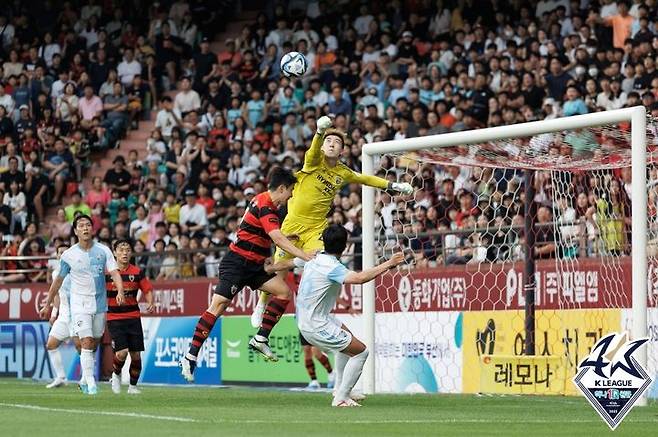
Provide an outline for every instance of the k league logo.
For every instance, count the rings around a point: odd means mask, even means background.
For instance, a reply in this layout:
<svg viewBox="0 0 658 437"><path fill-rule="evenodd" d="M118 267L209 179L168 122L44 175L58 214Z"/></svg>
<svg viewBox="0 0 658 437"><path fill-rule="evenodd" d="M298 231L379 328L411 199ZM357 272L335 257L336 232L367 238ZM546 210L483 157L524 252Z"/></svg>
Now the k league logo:
<svg viewBox="0 0 658 437"><path fill-rule="evenodd" d="M613 431L629 412L637 401L651 385L652 381L646 371L636 360L632 355L649 340L645 338L628 342L626 333L619 334L611 333L597 342L589 356L581 362L578 372L573 380L576 385L606 423Z"/></svg>

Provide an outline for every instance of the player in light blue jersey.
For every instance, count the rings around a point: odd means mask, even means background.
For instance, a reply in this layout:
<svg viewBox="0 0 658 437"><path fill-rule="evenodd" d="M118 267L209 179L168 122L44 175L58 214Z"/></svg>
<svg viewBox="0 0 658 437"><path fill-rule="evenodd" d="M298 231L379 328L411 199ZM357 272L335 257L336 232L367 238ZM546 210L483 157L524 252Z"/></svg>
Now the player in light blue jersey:
<svg viewBox="0 0 658 437"><path fill-rule="evenodd" d="M351 392L361 374L368 352L365 345L352 334L347 327L331 313L335 305L343 284L362 284L372 280L386 271L395 267L405 261L403 253L395 253L391 259L372 268L361 272L349 271L339 260L347 245L347 232L342 225L331 225L323 231L324 251L306 263L299 259L279 262L267 267L265 271L276 271L289 269L293 265L304 268L296 299L296 316L299 330L309 343L325 351L336 352L335 370L336 374L336 390L332 405L338 407L355 407L360 406L351 396Z"/></svg>
<svg viewBox="0 0 658 437"><path fill-rule="evenodd" d="M92 222L88 215L80 215L73 221L73 227L78 243L65 251L61 256L59 274L50 286L47 299L40 312L41 317L45 318L55 297L67 276L71 278L70 302L71 320L81 343L81 360L82 378L81 387L84 393L92 395L98 393L94 375L96 339L101 337L105 327L105 319L107 308L105 277L106 272L111 276L117 288L117 302L120 306L125 300L122 281L115 259L109 247L93 241Z"/></svg>
<svg viewBox="0 0 658 437"><path fill-rule="evenodd" d="M61 386L66 383L66 376L59 347L63 342L70 338L73 339L76 348L80 353L80 341L73 331L73 327L70 321L70 309L69 305L70 285L70 278L68 275L63 282L58 294L56 295L49 322L51 326L46 346L55 375L54 380L45 387L48 388L53 388ZM61 258L62 253L70 247L68 244L60 244L57 248L57 260ZM53 282L59 274L59 268L55 268L52 273Z"/></svg>

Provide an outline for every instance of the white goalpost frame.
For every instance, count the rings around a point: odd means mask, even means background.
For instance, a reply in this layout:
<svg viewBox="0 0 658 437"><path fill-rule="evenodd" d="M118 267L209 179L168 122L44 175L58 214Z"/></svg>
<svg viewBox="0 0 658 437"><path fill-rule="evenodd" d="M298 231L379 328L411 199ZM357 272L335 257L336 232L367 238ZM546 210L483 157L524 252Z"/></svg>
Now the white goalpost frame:
<svg viewBox="0 0 658 437"><path fill-rule="evenodd" d="M632 293L633 320L631 334L633 338L647 337L647 201L646 114L644 106L635 107L587 114L555 119L428 136L366 144L362 150L362 173L368 175L375 174L374 163L376 155L397 152L410 152L428 148L445 147L520 137L626 122L631 122L632 204ZM375 280L363 285L364 342L371 352L363 371L363 388L365 393L370 394L375 393L375 305L376 299ZM375 257L375 237L374 233L375 213L375 188L362 185L363 254L363 269L374 267ZM647 347L638 350L639 362L647 368ZM646 405L646 395L636 405Z"/></svg>

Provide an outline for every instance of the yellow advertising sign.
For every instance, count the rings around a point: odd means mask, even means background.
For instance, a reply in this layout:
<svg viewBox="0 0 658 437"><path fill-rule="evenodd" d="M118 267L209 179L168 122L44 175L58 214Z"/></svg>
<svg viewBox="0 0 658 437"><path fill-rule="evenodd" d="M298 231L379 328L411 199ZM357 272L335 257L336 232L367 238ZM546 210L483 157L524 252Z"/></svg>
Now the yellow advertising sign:
<svg viewBox="0 0 658 437"><path fill-rule="evenodd" d="M561 394L565 393L566 373L565 361L563 357L546 356L485 355L480 357L480 386L478 391L482 393L515 394Z"/></svg>
<svg viewBox="0 0 658 437"><path fill-rule="evenodd" d="M578 394L570 380L575 373L575 369L582 359L589 354L593 345L604 335L613 331L618 332L621 328L621 309L580 309L578 310L536 310L535 356L548 357L563 360L565 372L564 394ZM525 336L524 311L495 311L463 312L463 393L480 393L482 357L486 355L499 356L523 356ZM532 393L547 394L551 392L548 388L542 389L538 384ZM510 389L504 393L517 393Z"/></svg>

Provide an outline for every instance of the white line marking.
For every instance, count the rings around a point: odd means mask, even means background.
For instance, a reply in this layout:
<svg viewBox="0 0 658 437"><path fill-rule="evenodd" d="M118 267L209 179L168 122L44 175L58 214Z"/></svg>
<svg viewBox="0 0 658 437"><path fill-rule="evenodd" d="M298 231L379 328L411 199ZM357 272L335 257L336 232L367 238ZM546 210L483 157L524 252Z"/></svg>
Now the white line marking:
<svg viewBox="0 0 658 437"><path fill-rule="evenodd" d="M164 416L123 412L109 412L75 409L54 408L25 404L0 403L0 407L5 407L52 412L62 412L80 414L90 414L110 416L117 416L180 422L242 424L265 424L270 425L274 422L270 419L215 419L208 421L204 421L187 418L171 416ZM347 424L365 425L384 424L475 424L481 423L500 424L553 424L554 420L534 419L529 420L517 419L487 419L465 418L438 418L436 419L399 419L377 420L349 420ZM323 425L337 423L334 421L300 420L285 420L287 424ZM658 418L642 418L632 419L627 418L624 422L639 423L658 423ZM560 423L600 423L600 420L572 419L574 420L561 420Z"/></svg>
<svg viewBox="0 0 658 437"><path fill-rule="evenodd" d="M116 412L100 411L76 409L54 408L38 406L36 405L22 404L0 403L0 406L7 407L31 410L54 412L60 412L80 414L91 414L109 416L114 416L129 417L147 419L153 419L180 422L198 422L196 419L171 416L164 416L124 412Z"/></svg>
<svg viewBox="0 0 658 437"><path fill-rule="evenodd" d="M411 419L369 420L348 420L344 423L349 425L358 424L370 425L377 424L475 424L479 423L502 424L526 424L530 425L537 424L554 424L555 420L548 420L536 419L532 420L512 419L473 419L465 418L463 419L449 418L443 419ZM272 420L244 419L237 420L225 419L211 421L215 423L272 424ZM285 420L285 424L336 424L336 421L292 420ZM584 420L560 420L560 423L602 423L600 419ZM652 418L627 420L624 422L639 423L658 423L658 419Z"/></svg>

